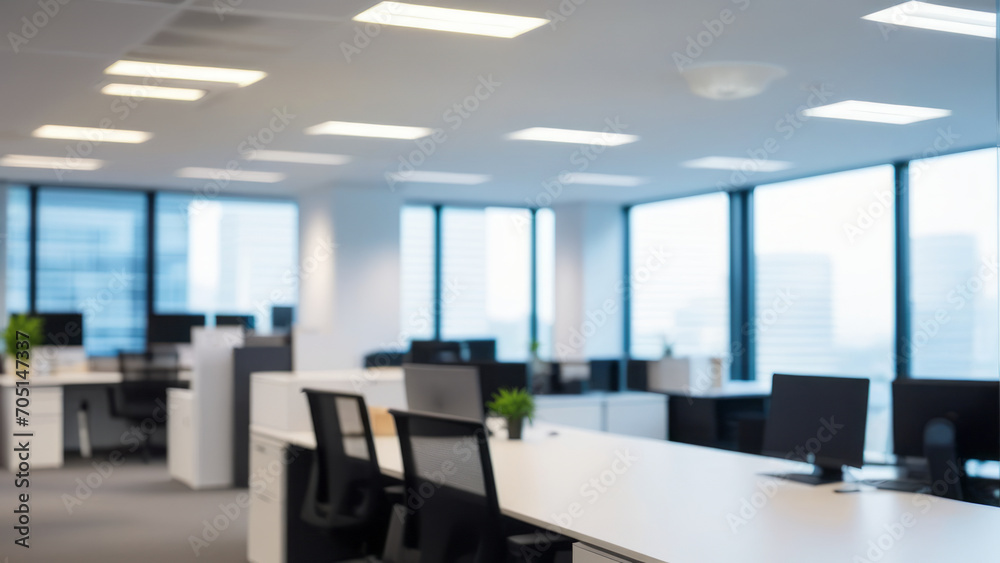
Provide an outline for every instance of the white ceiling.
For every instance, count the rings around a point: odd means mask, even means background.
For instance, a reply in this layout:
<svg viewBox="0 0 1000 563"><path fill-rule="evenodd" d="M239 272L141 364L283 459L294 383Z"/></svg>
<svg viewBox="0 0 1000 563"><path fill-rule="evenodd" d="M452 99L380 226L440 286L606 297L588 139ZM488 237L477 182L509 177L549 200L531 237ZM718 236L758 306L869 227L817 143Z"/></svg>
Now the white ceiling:
<svg viewBox="0 0 1000 563"><path fill-rule="evenodd" d="M751 175L751 184L891 161L925 153L943 129L959 136L949 151L991 145L996 141L996 66L993 40L899 27L885 36L879 26L860 17L894 4L897 0L843 0L836 2L729 0L424 0L435 5L541 17L560 6L577 6L566 19L511 40L385 27L348 63L340 45L353 42L358 26L349 19L378 0L73 0L16 53L6 41L0 47L0 153L64 156L73 143L32 138L29 133L42 124L97 126L106 118L118 128L152 131L155 138L141 145L101 144L89 156L110 161L102 170L65 173L62 184L199 190L206 182L176 178L173 171L183 167L238 167L287 173L287 180L278 184L230 183L229 193L290 195L321 186L356 186L390 190L383 176L419 147L412 141L305 135L303 129L329 119L442 128L447 136L418 169L492 175L493 181L477 186L406 185L398 188L410 200L525 204L544 192L543 183L564 171L582 171L576 145L504 140L505 133L534 126L600 130L608 119L624 123L640 142L608 149L588 163L587 172L647 176L651 183L636 188L566 185L559 201L598 200L633 202L712 190L729 181L729 172L685 169L679 163L704 156L744 156L773 137L779 148L772 158L794 162L792 170ZM102 69L124 56L149 60L267 70L268 78L245 88L217 88L198 103L146 100L131 109L97 90L109 81ZM736 17L696 61L756 61L781 65L790 72L757 98L714 102L691 95L671 57L726 8ZM823 86L833 101L856 99L952 109L952 117L906 126L810 119L787 140L777 122L807 102L811 89ZM295 116L266 148L352 155L355 160L341 167L240 161L239 144L268 125L276 108ZM457 129L446 111L473 93L483 77L501 83ZM4 1L0 7L5 36L38 10L37 0ZM57 179L50 170L0 168L0 179L52 183ZM994 12L993 1L947 0L948 4ZM220 15L213 7L228 2L238 7Z"/></svg>

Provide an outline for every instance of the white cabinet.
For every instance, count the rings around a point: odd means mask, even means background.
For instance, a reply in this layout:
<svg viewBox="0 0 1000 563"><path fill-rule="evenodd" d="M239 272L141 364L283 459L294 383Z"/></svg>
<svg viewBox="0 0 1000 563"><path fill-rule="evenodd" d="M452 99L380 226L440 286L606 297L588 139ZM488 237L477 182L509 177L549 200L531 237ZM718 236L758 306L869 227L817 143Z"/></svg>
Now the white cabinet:
<svg viewBox="0 0 1000 563"><path fill-rule="evenodd" d="M250 439L250 469L249 484L251 500L248 518L248 560L252 563L284 563L285 545L285 514L284 443L252 433Z"/></svg>
<svg viewBox="0 0 1000 563"><path fill-rule="evenodd" d="M3 407L0 411L0 440L2 447L1 453L3 464L10 472L16 472L20 459L14 451L19 442L29 441L29 461L32 469L57 468L63 466L63 391L61 386L43 387L39 386L29 387L28 426L15 426L15 415L17 404L16 386L2 388L2 403ZM31 437L16 437L12 435L16 433L32 433Z"/></svg>
<svg viewBox="0 0 1000 563"><path fill-rule="evenodd" d="M667 396L655 393L622 393L607 395L606 412L606 431L612 433L666 440L667 436Z"/></svg>
<svg viewBox="0 0 1000 563"><path fill-rule="evenodd" d="M599 431L604 430L604 400L602 395L540 395L535 397L536 407L536 413L535 418L542 421L585 429Z"/></svg>
<svg viewBox="0 0 1000 563"><path fill-rule="evenodd" d="M614 393L598 392L579 395L540 395L535 397L536 405L536 418L542 421L590 430L594 430L626 435L658 439L667 439L667 396L658 393L628 392Z"/></svg>
<svg viewBox="0 0 1000 563"><path fill-rule="evenodd" d="M168 467L171 477L193 487L195 482L194 443L194 430L192 406L192 393L189 389L170 388L167 396L168 414L168 444L167 451Z"/></svg>

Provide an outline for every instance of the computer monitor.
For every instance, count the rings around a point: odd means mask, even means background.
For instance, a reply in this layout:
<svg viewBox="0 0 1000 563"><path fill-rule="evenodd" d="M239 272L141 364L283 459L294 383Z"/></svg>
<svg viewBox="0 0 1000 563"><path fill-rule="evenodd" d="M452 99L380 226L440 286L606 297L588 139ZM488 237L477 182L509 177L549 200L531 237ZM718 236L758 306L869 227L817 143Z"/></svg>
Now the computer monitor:
<svg viewBox="0 0 1000 563"><path fill-rule="evenodd" d="M589 389L599 391L619 391L619 376L621 360L617 359L592 359L589 363Z"/></svg>
<svg viewBox="0 0 1000 563"><path fill-rule="evenodd" d="M475 363L480 362L492 362L496 361L496 340L492 339L484 339L482 340L468 340L463 343L465 348L467 361Z"/></svg>
<svg viewBox="0 0 1000 563"><path fill-rule="evenodd" d="M205 326L205 315L153 315L149 322L148 333L148 339L150 343L191 343L191 329L196 326Z"/></svg>
<svg viewBox="0 0 1000 563"><path fill-rule="evenodd" d="M477 365L481 392L481 406L485 414L486 404L493 400L493 395L499 392L500 388L515 388L528 389L527 363L500 363L490 362Z"/></svg>
<svg viewBox="0 0 1000 563"><path fill-rule="evenodd" d="M894 380L892 388L894 454L903 458L924 458L924 429L932 419L939 418L951 421L955 427L956 454L959 459L1000 460L1000 381L934 380Z"/></svg>
<svg viewBox="0 0 1000 563"><path fill-rule="evenodd" d="M293 324L294 308L286 306L272 306L272 330L287 331L291 329Z"/></svg>
<svg viewBox="0 0 1000 563"><path fill-rule="evenodd" d="M408 410L449 415L475 420L483 421L485 417L479 374L477 366L450 366L405 364L404 369L404 381Z"/></svg>
<svg viewBox="0 0 1000 563"><path fill-rule="evenodd" d="M452 364L461 362L461 343L453 341L421 340L412 340L410 350L408 355L407 362L417 364Z"/></svg>
<svg viewBox="0 0 1000 563"><path fill-rule="evenodd" d="M253 330L255 327L255 317L252 315L216 315L215 320L217 326L241 326L247 330Z"/></svg>
<svg viewBox="0 0 1000 563"><path fill-rule="evenodd" d="M810 463L818 467L813 475L780 475L788 479L810 484L837 482L842 480L842 466L862 467L863 459L870 383L868 379L775 374L773 377L769 416L765 428L763 454Z"/></svg>
<svg viewBox="0 0 1000 563"><path fill-rule="evenodd" d="M43 320L43 326L44 334L43 345L56 346L83 346L83 315L79 313L45 313L40 315Z"/></svg>

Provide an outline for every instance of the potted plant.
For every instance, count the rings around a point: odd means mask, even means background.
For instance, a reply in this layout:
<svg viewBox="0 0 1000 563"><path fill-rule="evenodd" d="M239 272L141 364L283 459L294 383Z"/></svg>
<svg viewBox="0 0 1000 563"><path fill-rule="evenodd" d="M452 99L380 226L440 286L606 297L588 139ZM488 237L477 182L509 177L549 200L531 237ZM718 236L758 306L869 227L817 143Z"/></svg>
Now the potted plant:
<svg viewBox="0 0 1000 563"><path fill-rule="evenodd" d="M6 374L13 375L16 370L16 356L18 337L18 332L28 335L28 339L33 350L40 346L44 337L43 319L26 315L15 315L10 317L9 322L3 333L5 347L4 352L4 370Z"/></svg>
<svg viewBox="0 0 1000 563"><path fill-rule="evenodd" d="M517 440L521 439L524 418L532 422L535 411L535 403L532 395L525 388L501 388L498 392L494 393L490 402L486 405L489 410L496 415L504 418L507 422L508 434L509 439Z"/></svg>

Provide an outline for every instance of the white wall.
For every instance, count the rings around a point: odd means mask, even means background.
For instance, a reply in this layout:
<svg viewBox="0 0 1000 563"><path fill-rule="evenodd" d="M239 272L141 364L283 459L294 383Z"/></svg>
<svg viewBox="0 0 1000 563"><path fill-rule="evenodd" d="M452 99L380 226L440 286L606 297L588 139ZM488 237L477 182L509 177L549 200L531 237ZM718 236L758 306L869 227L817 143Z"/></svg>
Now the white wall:
<svg viewBox="0 0 1000 563"><path fill-rule="evenodd" d="M365 354L394 344L398 340L400 327L400 223L401 198L387 189L336 188L317 190L300 196L300 254L301 276L297 334L313 333L302 340L310 346L295 346L295 369L339 369L359 367Z"/></svg>
<svg viewBox="0 0 1000 563"><path fill-rule="evenodd" d="M623 353L623 326L624 314L622 266L624 257L624 217L620 204L576 203L553 207L556 217L556 270L555 275L556 297L554 333L554 355L559 360L581 360L589 358L620 357Z"/></svg>

